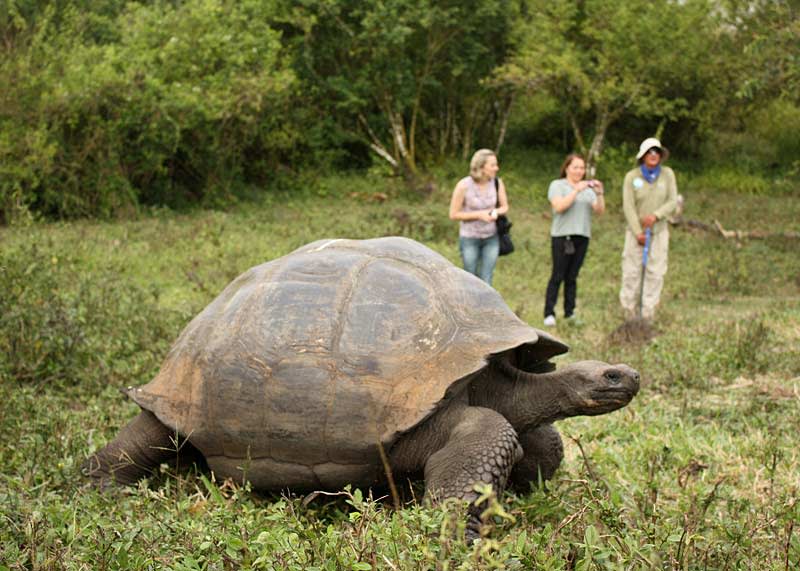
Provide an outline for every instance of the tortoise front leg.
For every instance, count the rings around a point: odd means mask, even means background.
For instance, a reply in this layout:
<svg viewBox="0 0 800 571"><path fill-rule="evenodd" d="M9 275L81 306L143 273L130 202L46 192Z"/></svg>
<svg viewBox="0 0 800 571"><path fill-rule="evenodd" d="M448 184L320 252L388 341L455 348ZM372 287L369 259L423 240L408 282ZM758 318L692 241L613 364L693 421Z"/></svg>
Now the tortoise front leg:
<svg viewBox="0 0 800 571"><path fill-rule="evenodd" d="M158 420L152 412L143 411L120 431L116 438L86 461L83 468L85 474L93 478L99 487L104 488L110 484L132 485L162 463L173 458L177 455L175 439L175 433Z"/></svg>
<svg viewBox="0 0 800 571"><path fill-rule="evenodd" d="M516 463L511 473L510 484L517 490L523 492L529 492L531 484L537 485L541 482L551 479L564 458L563 444L560 434L552 424L546 424L522 432L519 436L520 443L524 451L524 457Z"/></svg>
<svg viewBox="0 0 800 571"><path fill-rule="evenodd" d="M473 503L478 497L475 487L478 483L490 484L498 495L502 492L514 464L522 455L516 432L504 417L494 410L477 407L465 407L444 446L431 455L425 464L424 474L426 486L426 498L441 499L452 497L466 500L470 502L468 523L466 533L468 539L473 540L480 536L480 515L483 510Z"/></svg>

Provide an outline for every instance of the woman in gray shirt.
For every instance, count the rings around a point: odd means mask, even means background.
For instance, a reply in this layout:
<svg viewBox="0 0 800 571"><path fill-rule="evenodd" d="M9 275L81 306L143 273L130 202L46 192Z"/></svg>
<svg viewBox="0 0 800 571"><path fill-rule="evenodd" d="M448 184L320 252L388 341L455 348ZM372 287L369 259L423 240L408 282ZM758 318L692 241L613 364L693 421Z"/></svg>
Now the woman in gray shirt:
<svg viewBox="0 0 800 571"><path fill-rule="evenodd" d="M552 272L547 286L544 311L544 325L549 326L556 326L555 308L561 283L564 282L564 315L568 320L572 317L575 309L577 289L577 278L588 248L591 232L591 221L592 213L602 214L605 210L603 183L598 180L584 180L586 170L585 161L582 155L574 153L567 156L561 168L560 178L551 182L548 192L548 197L553 210L551 234Z"/></svg>

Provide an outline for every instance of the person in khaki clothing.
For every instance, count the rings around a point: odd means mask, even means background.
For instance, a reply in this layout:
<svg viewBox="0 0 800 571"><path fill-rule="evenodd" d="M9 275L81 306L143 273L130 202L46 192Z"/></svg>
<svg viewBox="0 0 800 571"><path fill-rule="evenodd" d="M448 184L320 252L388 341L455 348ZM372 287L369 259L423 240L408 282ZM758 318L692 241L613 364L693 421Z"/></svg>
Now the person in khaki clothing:
<svg viewBox="0 0 800 571"><path fill-rule="evenodd" d="M641 143L637 156L639 166L626 174L623 185L623 208L627 226L622 257L622 284L620 292L620 301L626 318L637 317L640 292L643 250L646 238L645 229L650 228L652 233L642 294L642 318L653 320L660 297L667 268L669 237L667 218L673 214L677 206L677 187L674 171L661 163L669 154L657 138L647 138Z"/></svg>

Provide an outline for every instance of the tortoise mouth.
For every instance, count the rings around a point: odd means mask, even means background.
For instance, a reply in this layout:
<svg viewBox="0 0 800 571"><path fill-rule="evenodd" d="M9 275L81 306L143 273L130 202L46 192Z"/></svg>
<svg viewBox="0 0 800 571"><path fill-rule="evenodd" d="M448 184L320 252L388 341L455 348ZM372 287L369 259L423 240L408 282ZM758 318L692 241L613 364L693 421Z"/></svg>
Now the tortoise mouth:
<svg viewBox="0 0 800 571"><path fill-rule="evenodd" d="M618 407L626 405L631 401L638 391L638 387L635 389L629 387L619 386L598 389L592 392L592 398L595 402L598 408Z"/></svg>
<svg viewBox="0 0 800 571"><path fill-rule="evenodd" d="M638 387L633 386L619 385L614 386L610 386L599 388L593 392L599 396L606 395L612 395L621 394L628 395L633 398L638 391Z"/></svg>

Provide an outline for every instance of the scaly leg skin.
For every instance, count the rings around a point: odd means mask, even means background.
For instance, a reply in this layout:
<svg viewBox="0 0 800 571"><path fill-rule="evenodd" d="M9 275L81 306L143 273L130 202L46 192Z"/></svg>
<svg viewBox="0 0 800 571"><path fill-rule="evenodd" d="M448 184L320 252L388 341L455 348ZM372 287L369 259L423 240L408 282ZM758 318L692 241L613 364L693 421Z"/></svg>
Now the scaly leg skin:
<svg viewBox="0 0 800 571"><path fill-rule="evenodd" d="M523 493L529 492L532 484L537 485L551 479L563 460L564 455L562 439L556 428L551 424L546 424L524 431L518 436L524 452L524 456L513 468L510 478L510 485L516 490Z"/></svg>
<svg viewBox="0 0 800 571"><path fill-rule="evenodd" d="M498 495L502 492L514 464L522 455L516 432L504 417L495 411L478 407L466 407L444 446L429 457L425 465L426 497L441 499L453 497L470 501L466 537L468 541L473 541L480 536L482 507L473 504L478 497L475 485L481 483L489 484Z"/></svg>
<svg viewBox="0 0 800 571"><path fill-rule="evenodd" d="M92 478L100 489L105 489L115 484L132 485L155 469L163 462L173 459L176 455L175 433L163 424L150 411L143 411L120 431L116 438L86 461L83 468L85 474Z"/></svg>

